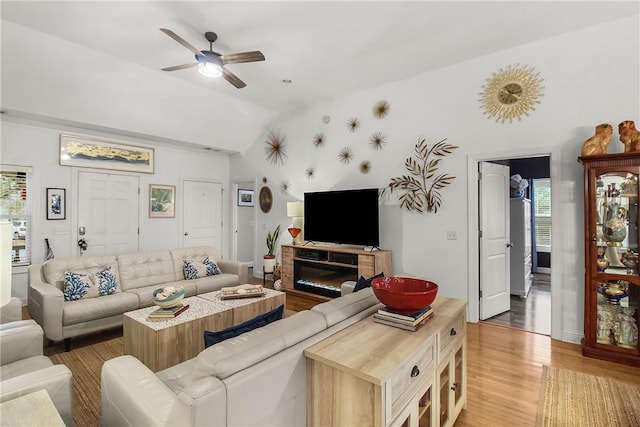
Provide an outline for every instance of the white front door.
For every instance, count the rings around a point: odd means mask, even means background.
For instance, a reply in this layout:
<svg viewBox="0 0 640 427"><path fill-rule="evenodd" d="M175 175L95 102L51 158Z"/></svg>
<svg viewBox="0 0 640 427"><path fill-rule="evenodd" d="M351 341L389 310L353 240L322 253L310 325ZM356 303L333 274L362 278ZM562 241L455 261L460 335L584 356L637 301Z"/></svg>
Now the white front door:
<svg viewBox="0 0 640 427"><path fill-rule="evenodd" d="M78 221L77 240L84 238L88 245L87 249L83 253L89 255L113 255L122 253L137 252L139 248L138 234L139 224L139 180L137 176L87 172L79 172L78 179Z"/></svg>
<svg viewBox="0 0 640 427"><path fill-rule="evenodd" d="M216 247L222 254L222 185L219 183L191 180L183 180L183 199L182 208L184 221L183 224L183 233L182 246L187 247L202 246L206 245Z"/></svg>
<svg viewBox="0 0 640 427"><path fill-rule="evenodd" d="M480 162L479 167L480 175L479 188L480 251L480 311L479 316L481 320L487 319L510 309L510 213L509 196L510 192L509 167L492 163Z"/></svg>

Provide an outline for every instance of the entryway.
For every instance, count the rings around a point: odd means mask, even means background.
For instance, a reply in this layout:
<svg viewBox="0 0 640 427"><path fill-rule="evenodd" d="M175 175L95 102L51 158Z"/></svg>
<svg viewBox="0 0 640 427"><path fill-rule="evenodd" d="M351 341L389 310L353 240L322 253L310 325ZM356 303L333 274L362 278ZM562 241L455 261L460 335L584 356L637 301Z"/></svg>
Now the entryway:
<svg viewBox="0 0 640 427"><path fill-rule="evenodd" d="M495 315L485 321L490 322L552 336L557 339L561 334L560 315L559 308L561 304L559 289L555 289L552 285L552 277L550 263L547 268L542 268L537 273L534 265L532 271L534 271L532 286L526 296L510 295L509 300L509 310L504 313ZM483 162L491 162L507 164L511 161L524 162L544 159L546 163L548 190L554 177L559 177L559 168L551 162L552 150L539 152L519 153L495 155L488 155L474 158L470 156L469 167L469 202L470 210L469 223L470 232L469 237L469 321L479 321L480 307L480 293L482 286L481 262L479 257L480 237L480 219L479 209L481 197L476 180L478 175L479 165ZM550 226L547 244L550 248L543 248L544 252L541 257L549 261L553 258L557 258L557 253L551 253ZM553 222L553 213L548 205L549 218L548 223ZM533 249L532 254L535 258L538 254ZM555 270L552 276L557 277ZM532 177L539 178L534 173ZM532 218L536 217L533 211Z"/></svg>
<svg viewBox="0 0 640 427"><path fill-rule="evenodd" d="M139 180L138 176L109 173L99 173L80 171L78 175L78 221L75 235L77 240L84 239L89 245L83 252L77 245L78 254L97 255L118 254L138 251L139 243L138 235L139 223Z"/></svg>

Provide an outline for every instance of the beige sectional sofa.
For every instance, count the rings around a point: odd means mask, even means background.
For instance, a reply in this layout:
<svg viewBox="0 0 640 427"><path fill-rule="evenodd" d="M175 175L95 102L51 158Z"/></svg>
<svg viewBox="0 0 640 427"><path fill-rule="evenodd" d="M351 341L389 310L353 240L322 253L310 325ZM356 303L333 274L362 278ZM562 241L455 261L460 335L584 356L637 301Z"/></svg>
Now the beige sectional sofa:
<svg viewBox="0 0 640 427"><path fill-rule="evenodd" d="M248 279L248 264L240 262L221 259L219 252L214 247L203 246L159 251L141 252L109 256L84 256L60 259L54 258L41 265L33 265L29 268L28 291L28 308L30 316L42 327L46 338L52 341L65 341L65 348L69 351L71 338L120 326L122 325L122 313L152 305L152 294L155 289L166 286L185 287L185 297L209 292L225 287L246 283ZM70 301L65 301L63 292L65 272L95 271L110 266L118 284L119 290L113 294ZM186 280L184 270L184 259L201 262L208 257L215 260L221 272L215 275Z"/></svg>
<svg viewBox="0 0 640 427"><path fill-rule="evenodd" d="M348 294L209 347L194 358L159 372L154 373L133 356L120 356L104 363L101 376L102 426L301 426L306 425L306 361L303 350L311 345L368 316L382 306L369 288Z"/></svg>

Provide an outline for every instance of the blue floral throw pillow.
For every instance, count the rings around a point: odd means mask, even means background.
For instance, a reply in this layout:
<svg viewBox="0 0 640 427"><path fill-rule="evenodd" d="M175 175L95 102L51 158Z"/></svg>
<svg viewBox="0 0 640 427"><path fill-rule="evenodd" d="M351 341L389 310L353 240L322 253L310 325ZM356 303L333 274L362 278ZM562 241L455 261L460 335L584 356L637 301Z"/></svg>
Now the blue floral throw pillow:
<svg viewBox="0 0 640 427"><path fill-rule="evenodd" d="M221 274L221 271L218 266L216 262L212 259L208 257L204 260L204 264L206 265L207 269L207 276L216 275Z"/></svg>
<svg viewBox="0 0 640 427"><path fill-rule="evenodd" d="M81 299L89 294L89 291L93 285L92 281L88 275L75 272L65 272L64 277L64 288L63 292L65 301L72 301Z"/></svg>
<svg viewBox="0 0 640 427"><path fill-rule="evenodd" d="M110 295L120 291L118 286L117 279L113 273L112 268L113 267L109 266L104 269L100 271L95 274L95 281L97 282L98 290L98 296Z"/></svg>
<svg viewBox="0 0 640 427"><path fill-rule="evenodd" d="M95 268L84 270L65 272L64 277L64 282L63 293L65 301L73 301L85 298L93 298L113 294L120 291L112 266L108 266L103 268Z"/></svg>
<svg viewBox="0 0 640 427"><path fill-rule="evenodd" d="M191 260L183 260L185 279L190 280L197 279L203 277L221 274L221 271L215 261L207 256L203 263L198 262Z"/></svg>

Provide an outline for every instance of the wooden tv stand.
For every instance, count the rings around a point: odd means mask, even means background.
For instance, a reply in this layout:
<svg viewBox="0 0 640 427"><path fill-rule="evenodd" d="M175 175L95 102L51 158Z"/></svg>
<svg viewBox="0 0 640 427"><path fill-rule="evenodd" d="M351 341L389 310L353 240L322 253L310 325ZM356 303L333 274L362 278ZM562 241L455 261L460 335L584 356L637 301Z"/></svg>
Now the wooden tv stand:
<svg viewBox="0 0 640 427"><path fill-rule="evenodd" d="M352 280L356 281L361 276L368 278L382 272L387 276L392 275L392 251L385 250L366 251L362 249L349 247L317 245L282 245L281 249L282 259L282 286L285 291L294 291L304 294L310 294L323 299L327 299L339 296L341 284L345 281Z"/></svg>

